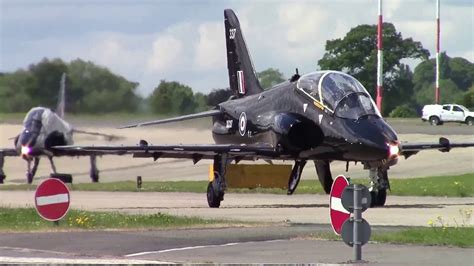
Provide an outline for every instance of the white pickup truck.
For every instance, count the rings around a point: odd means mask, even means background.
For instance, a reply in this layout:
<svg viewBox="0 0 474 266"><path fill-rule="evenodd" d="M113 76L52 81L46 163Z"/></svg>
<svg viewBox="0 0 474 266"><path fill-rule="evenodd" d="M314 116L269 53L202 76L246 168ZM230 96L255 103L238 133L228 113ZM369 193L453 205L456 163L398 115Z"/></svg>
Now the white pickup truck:
<svg viewBox="0 0 474 266"><path fill-rule="evenodd" d="M469 125L474 125L474 112L469 111L467 108L461 105L453 104L446 104L444 105L424 105L422 112L422 121L429 121L433 125L440 125L446 122L456 122L465 123Z"/></svg>

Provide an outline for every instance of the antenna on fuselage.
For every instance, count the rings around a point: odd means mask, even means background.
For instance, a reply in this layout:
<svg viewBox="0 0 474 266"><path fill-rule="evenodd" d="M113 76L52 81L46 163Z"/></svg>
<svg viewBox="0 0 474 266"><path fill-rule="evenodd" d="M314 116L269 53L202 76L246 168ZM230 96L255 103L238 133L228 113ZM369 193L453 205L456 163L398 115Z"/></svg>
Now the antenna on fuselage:
<svg viewBox="0 0 474 266"><path fill-rule="evenodd" d="M295 70L295 74L291 77L290 82L294 82L298 80L299 80L300 77L299 72L297 67Z"/></svg>

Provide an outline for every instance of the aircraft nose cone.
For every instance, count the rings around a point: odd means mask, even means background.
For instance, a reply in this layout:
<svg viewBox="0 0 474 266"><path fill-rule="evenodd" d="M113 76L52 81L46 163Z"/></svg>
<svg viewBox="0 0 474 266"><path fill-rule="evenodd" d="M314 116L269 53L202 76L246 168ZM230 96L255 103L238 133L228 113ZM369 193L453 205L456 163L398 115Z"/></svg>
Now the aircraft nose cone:
<svg viewBox="0 0 474 266"><path fill-rule="evenodd" d="M351 128L353 138L353 142L358 143L358 156L367 160L380 160L389 158L397 153L398 153L398 139L395 132L382 118L374 116L367 116L369 117L364 117L356 121L351 121L347 128Z"/></svg>

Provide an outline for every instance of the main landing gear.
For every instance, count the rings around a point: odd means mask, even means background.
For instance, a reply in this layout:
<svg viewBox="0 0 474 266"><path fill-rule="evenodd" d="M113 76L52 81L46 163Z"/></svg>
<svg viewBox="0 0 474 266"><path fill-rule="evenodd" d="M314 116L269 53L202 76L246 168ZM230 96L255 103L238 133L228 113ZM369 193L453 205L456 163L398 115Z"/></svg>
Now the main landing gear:
<svg viewBox="0 0 474 266"><path fill-rule="evenodd" d="M35 175L37 171L40 160L40 157L30 158L26 159L27 163L27 169L26 176L28 184L31 184ZM50 177L59 179L66 183L72 183L72 174L67 174L57 173L55 165L52 156L48 156L51 166L53 172L51 173ZM90 155L90 162L91 166L89 172L91 180L95 183L99 181L99 171L97 165L96 155ZM2 179L3 169L3 155L0 159L0 183L3 183L4 176ZM31 165L33 162L33 166Z"/></svg>
<svg viewBox="0 0 474 266"><path fill-rule="evenodd" d="M225 192L227 186L226 184L225 177L226 167L228 162L226 154L219 154L214 157L213 170L213 178L211 182L209 182L207 189L207 199L209 207L214 208L219 208L221 201L223 201Z"/></svg>

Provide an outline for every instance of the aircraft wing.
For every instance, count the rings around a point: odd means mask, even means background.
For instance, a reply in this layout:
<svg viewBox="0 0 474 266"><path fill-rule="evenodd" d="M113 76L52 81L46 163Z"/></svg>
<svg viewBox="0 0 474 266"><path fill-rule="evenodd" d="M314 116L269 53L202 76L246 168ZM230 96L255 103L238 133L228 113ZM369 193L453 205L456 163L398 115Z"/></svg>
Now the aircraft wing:
<svg viewBox="0 0 474 266"><path fill-rule="evenodd" d="M124 146L58 146L54 147L55 151L62 154L74 156L74 154L81 155L120 155L131 154L135 157L140 158L152 158L156 160L160 158L184 158L191 159L196 163L202 159L213 159L215 155L222 154L227 154L229 159L244 160L269 159L285 159L290 157L290 155L281 153L277 151L272 147L267 145L247 145L225 144L208 144L206 145L146 145Z"/></svg>
<svg viewBox="0 0 474 266"><path fill-rule="evenodd" d="M16 149L6 148L8 149L0 149L0 155L5 156L11 156L9 157L19 156L19 155Z"/></svg>
<svg viewBox="0 0 474 266"><path fill-rule="evenodd" d="M442 152L449 152L453 148L474 147L474 142L452 143L446 138L441 137L438 143L400 143L400 154L407 158L423 150L436 149Z"/></svg>

